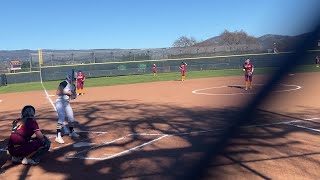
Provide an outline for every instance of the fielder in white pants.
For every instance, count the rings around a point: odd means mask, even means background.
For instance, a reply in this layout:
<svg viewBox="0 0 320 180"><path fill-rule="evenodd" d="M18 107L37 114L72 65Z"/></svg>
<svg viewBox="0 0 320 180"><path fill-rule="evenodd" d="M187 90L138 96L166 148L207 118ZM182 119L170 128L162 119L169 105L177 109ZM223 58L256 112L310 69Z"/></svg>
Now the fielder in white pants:
<svg viewBox="0 0 320 180"><path fill-rule="evenodd" d="M65 133L68 133L70 137L79 137L79 136L74 130L74 116L73 111L70 105L70 100L76 98L76 92L75 85L71 82L75 82L75 78L73 81L71 80L73 77L77 77L76 72L73 76L72 73L71 73L67 75L66 80L65 80L60 83L56 93L58 96L57 100L55 105L57 110L58 116L57 130L57 134L55 140L57 142L61 144L65 143L64 142L61 132L63 127L68 130L66 131L65 129ZM67 115L69 130L65 125L65 118Z"/></svg>

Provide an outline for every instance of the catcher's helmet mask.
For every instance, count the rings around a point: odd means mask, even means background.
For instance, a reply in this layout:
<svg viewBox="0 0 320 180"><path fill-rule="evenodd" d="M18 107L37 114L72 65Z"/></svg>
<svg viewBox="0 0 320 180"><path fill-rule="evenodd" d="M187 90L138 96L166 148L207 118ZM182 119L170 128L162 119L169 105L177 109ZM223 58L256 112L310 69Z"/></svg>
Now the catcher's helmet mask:
<svg viewBox="0 0 320 180"><path fill-rule="evenodd" d="M34 117L35 113L36 112L34 107L30 105L26 105L28 106L24 106L21 112L22 117L30 117L30 118ZM31 111L28 109L32 109L33 112L29 112Z"/></svg>

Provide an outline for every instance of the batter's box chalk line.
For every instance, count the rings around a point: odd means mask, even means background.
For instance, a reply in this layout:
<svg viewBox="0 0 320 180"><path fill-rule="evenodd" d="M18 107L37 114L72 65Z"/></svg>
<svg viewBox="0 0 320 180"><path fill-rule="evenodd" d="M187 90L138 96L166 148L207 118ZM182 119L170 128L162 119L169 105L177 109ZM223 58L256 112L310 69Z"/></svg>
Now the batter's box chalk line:
<svg viewBox="0 0 320 180"><path fill-rule="evenodd" d="M118 157L131 152L139 149L145 146L153 143L160 140L161 139L169 136L171 135L163 135L158 138L152 140L142 144L134 147L109 156L99 158L95 157L89 157L81 156L77 156L77 154L79 154L83 152L87 151L94 148L97 148L104 145L127 138L127 137L135 135L136 134L130 134L126 136L125 136L109 142L103 143L99 145L92 148L90 148L86 150L81 151L72 155L66 156L65 157L65 158L72 159L79 159L92 160L96 160L100 161L102 160L106 160Z"/></svg>
<svg viewBox="0 0 320 180"><path fill-rule="evenodd" d="M62 144L59 146L52 149L54 150L48 150L51 152L58 150L62 148L63 148L79 143L92 139L98 137L107 133L108 132L103 132L87 131L76 131L79 132L87 132L91 133L89 132L96 134L95 136L86 138L87 139L84 139L70 143ZM57 136L50 136L47 138L52 139L53 139Z"/></svg>
<svg viewBox="0 0 320 180"><path fill-rule="evenodd" d="M91 147L76 153L65 156L65 158L70 159L77 159L92 160L96 160L98 161L112 159L137 150L145 146L153 143L167 137L176 136L180 136L189 135L197 133L205 133L218 131L225 130L223 128L219 129L214 129L198 131L189 132L172 134L150 133L133 133L116 139L111 141L107 141L100 144L89 144L94 146ZM102 146L110 144L124 139L131 136L161 136L157 138L137 146L120 152L109 156L101 157L90 157L80 156L79 154L98 148ZM316 120L320 119L320 118L315 117L313 118L301 119L299 120L283 121L272 123L260 124L244 126L240 127L241 128L250 128L261 127L277 125L293 125L292 123L302 122L305 121ZM320 130L310 129L309 127L309 130L318 131L320 131ZM304 128L306 127L301 127Z"/></svg>

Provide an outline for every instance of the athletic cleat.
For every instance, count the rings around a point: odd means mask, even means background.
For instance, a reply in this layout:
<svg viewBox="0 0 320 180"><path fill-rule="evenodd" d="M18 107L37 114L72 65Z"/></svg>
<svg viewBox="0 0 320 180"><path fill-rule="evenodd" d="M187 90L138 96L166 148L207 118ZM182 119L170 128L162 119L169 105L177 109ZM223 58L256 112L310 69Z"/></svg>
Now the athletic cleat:
<svg viewBox="0 0 320 180"><path fill-rule="evenodd" d="M68 136L72 137L76 137L77 138L81 136L74 131L68 134L70 135Z"/></svg>
<svg viewBox="0 0 320 180"><path fill-rule="evenodd" d="M246 86L245 90L247 91L248 89Z"/></svg>
<svg viewBox="0 0 320 180"><path fill-rule="evenodd" d="M62 137L58 136L60 137L56 137L55 140L56 142L60 144L64 144L64 139L63 141Z"/></svg>
<svg viewBox="0 0 320 180"><path fill-rule="evenodd" d="M30 159L25 157L24 159L23 157L22 164L27 165L35 165L39 164L39 161L34 161L36 160Z"/></svg>
<svg viewBox="0 0 320 180"><path fill-rule="evenodd" d="M17 164L22 163L23 157L20 157L12 156L11 160L13 164L14 163Z"/></svg>
<svg viewBox="0 0 320 180"><path fill-rule="evenodd" d="M250 86L250 89L252 89L252 86Z"/></svg>

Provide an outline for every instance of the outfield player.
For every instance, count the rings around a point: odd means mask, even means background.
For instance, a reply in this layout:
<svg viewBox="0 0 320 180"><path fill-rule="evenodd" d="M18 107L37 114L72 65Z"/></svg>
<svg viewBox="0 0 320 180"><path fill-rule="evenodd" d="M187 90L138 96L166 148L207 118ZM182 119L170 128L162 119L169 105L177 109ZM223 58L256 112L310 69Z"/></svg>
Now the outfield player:
<svg viewBox="0 0 320 180"><path fill-rule="evenodd" d="M85 79L86 79L84 74L83 72L79 70L77 74L77 94L80 95L84 95L84 83Z"/></svg>
<svg viewBox="0 0 320 180"><path fill-rule="evenodd" d="M187 63L183 62L182 61L179 67L179 68L181 71L181 81L184 81L185 80L186 70Z"/></svg>
<svg viewBox="0 0 320 180"><path fill-rule="evenodd" d="M74 130L74 116L73 111L70 104L70 100L74 99L77 97L75 85L72 83L77 79L74 77L77 77L77 73L72 74L73 71L67 75L66 80L62 81L57 89L56 94L58 97L55 104L57 111L58 115L57 130L57 134L55 140L57 142L63 145L64 141L62 138L62 128L65 127L65 134L69 133L69 136L74 137L79 137L79 136ZM68 120L68 128L66 128L65 123L65 116L67 116Z"/></svg>
<svg viewBox="0 0 320 180"><path fill-rule="evenodd" d="M251 63L249 58L248 57L245 61L245 63L243 65L243 70L245 73L245 90L248 90L248 85L250 81L250 89L252 89L252 79L254 68L253 64Z"/></svg>
<svg viewBox="0 0 320 180"><path fill-rule="evenodd" d="M152 71L153 71L153 75L156 76L157 76L157 68L156 64L153 64Z"/></svg>
<svg viewBox="0 0 320 180"><path fill-rule="evenodd" d="M39 127L35 118L35 107L28 105L23 108L21 112L21 118L13 121L11 135L10 135L7 148L9 153L12 157L12 163L21 163L25 165L29 164L31 165L35 165L39 163L41 157L49 151L51 143L47 137L43 135ZM35 134L36 138L32 138L33 134Z"/></svg>
<svg viewBox="0 0 320 180"><path fill-rule="evenodd" d="M316 67L319 67L320 61L320 56L316 56Z"/></svg>

